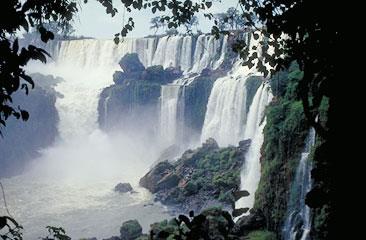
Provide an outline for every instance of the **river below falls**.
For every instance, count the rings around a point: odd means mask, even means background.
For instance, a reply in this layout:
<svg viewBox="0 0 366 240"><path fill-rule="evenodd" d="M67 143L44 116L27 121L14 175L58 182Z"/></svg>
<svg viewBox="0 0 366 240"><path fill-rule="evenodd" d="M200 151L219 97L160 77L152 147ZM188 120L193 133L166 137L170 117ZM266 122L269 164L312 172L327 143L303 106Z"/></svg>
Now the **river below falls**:
<svg viewBox="0 0 366 240"><path fill-rule="evenodd" d="M124 194L117 193L112 190L118 179L114 179L95 181L89 183L85 182L77 183L73 182L42 180L28 174L23 175L2 180L6 193L7 201L10 212L14 217L24 228L24 239L38 239L47 235L46 226L62 226L66 231L68 235L74 239L96 237L100 239L109 237L119 235L119 229L124 221L132 219L137 219L143 227L144 231L148 231L149 225L155 222L170 218L165 207L157 203L153 203L152 196L147 190L134 186L137 193L132 194L128 193ZM5 210L1 203L0 215L5 215Z"/></svg>

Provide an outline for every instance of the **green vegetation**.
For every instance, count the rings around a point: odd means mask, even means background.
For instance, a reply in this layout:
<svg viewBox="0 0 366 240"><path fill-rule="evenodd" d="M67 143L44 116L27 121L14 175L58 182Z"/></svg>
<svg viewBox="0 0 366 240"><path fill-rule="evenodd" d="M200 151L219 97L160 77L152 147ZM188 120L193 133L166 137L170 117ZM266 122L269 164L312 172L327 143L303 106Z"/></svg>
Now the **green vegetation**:
<svg viewBox="0 0 366 240"><path fill-rule="evenodd" d="M275 234L271 232L267 231L254 231L250 233L249 233L247 237L248 240L275 240L277 239Z"/></svg>
<svg viewBox="0 0 366 240"><path fill-rule="evenodd" d="M186 184L181 190L187 195L197 194L196 193L201 190L216 190L216 197L221 201L227 202L232 200L230 197L226 196L228 190L238 187L240 183L240 167L242 163L242 160L238 151L235 147L227 147L229 148L220 149L212 152L202 153L196 160L193 167L193 174Z"/></svg>
<svg viewBox="0 0 366 240"><path fill-rule="evenodd" d="M141 236L142 234L142 228L138 221L136 220L130 220L123 223L120 229L121 239L122 240L130 240L135 239Z"/></svg>
<svg viewBox="0 0 366 240"><path fill-rule="evenodd" d="M288 196L291 182L294 176L296 167L309 129L303 110L303 106L296 93L297 85L303 74L294 63L288 72L282 72L274 76L270 81L271 85L274 90L274 100L267 109L267 123L264 132L264 142L262 148L262 173L260 183L256 195L255 208L260 208L266 217L268 229L279 233L286 213Z"/></svg>
<svg viewBox="0 0 366 240"><path fill-rule="evenodd" d="M140 185L148 189L153 193L156 193L156 200L168 205L172 205L180 209L178 211L201 211L208 204L222 206L231 210L232 205L235 201L233 194L239 187L240 183L240 173L245 157L244 157L250 145L250 140L246 140L239 143L240 147L232 147L220 148L212 138L206 141L201 147L194 150L188 150L177 160L173 162L160 162L142 178L140 180Z"/></svg>

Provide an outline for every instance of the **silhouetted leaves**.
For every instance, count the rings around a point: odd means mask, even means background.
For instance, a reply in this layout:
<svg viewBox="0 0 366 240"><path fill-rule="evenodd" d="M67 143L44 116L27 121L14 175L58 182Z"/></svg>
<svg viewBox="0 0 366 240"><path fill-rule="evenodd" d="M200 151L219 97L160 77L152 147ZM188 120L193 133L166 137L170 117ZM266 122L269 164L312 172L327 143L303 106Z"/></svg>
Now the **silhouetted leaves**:
<svg viewBox="0 0 366 240"><path fill-rule="evenodd" d="M40 239L44 240L71 240L71 239L68 235L67 236L65 231L62 227L58 227L48 226L46 227L49 233L49 234L47 237L43 238Z"/></svg>
<svg viewBox="0 0 366 240"><path fill-rule="evenodd" d="M13 107L12 102L11 95L21 87L27 95L29 91L28 84L34 89L34 83L31 77L28 75L23 67L31 60L38 60L46 64L48 53L44 50L31 45L20 49L18 39L13 36L19 30L30 31L30 27L37 28L40 34L40 38L44 43L54 39L55 34L48 28L51 21L57 21L57 25L67 27L78 9L75 0L52 1L46 0L26 0L24 1L0 1L0 7L1 11L0 18L0 102L0 125L5 126L5 121L11 116L25 120L29 119L29 114L25 111Z"/></svg>
<svg viewBox="0 0 366 240"><path fill-rule="evenodd" d="M0 216L0 230L4 229L2 228L7 228L7 232L0 234L0 238L4 239L5 240L9 239L12 240L22 240L22 231L23 227L16 222L16 220L9 216Z"/></svg>

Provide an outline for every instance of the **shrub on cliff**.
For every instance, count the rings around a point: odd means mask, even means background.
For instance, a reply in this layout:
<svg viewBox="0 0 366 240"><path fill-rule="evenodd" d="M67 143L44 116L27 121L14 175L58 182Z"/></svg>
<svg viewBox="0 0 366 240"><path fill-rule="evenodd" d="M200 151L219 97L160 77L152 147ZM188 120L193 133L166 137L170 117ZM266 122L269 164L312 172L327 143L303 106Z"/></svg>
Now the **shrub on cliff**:
<svg viewBox="0 0 366 240"><path fill-rule="evenodd" d="M141 226L137 220L130 220L123 223L120 229L120 234L121 240L133 240L141 236L142 234L142 228Z"/></svg>

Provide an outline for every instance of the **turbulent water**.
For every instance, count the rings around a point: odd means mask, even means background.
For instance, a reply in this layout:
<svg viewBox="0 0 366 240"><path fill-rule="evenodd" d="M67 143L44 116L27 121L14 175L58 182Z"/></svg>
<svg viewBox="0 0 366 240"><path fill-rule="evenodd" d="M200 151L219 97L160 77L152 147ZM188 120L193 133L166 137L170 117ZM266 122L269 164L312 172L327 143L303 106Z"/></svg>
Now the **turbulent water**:
<svg viewBox="0 0 366 240"><path fill-rule="evenodd" d="M206 68L217 68L224 59L227 43L227 38L216 40L211 36L202 35L197 38L189 36L177 36L157 38L125 39L122 44L116 45L110 40L97 40L91 39L60 42L49 47L49 51L54 53L53 62L44 66L35 64L30 66L29 71L61 76L64 80L55 87L58 94L56 106L60 119L58 129L60 136L56 143L48 149L42 150L40 158L33 161L24 175L2 180L6 191L10 210L14 216L24 227L24 238L35 239L46 234L44 227L51 225L64 227L69 235L74 238L89 237L105 238L117 234L122 222L129 219L138 219L145 229L152 223L169 217L164 207L158 204L151 205L152 197L148 192L138 187L138 180L158 157L161 142L148 139L140 126L128 130L107 135L98 128L98 120L97 103L102 89L112 84L112 76L115 70L121 70L117 63L125 53L137 53L144 66L161 65L165 67L180 67L185 76L174 84L162 87L161 112L161 124L166 131L164 138L172 143L177 138L181 108L179 99L184 93L184 86L193 80L187 76L192 73L198 73ZM116 194L112 188L119 182L130 182L138 193L132 194ZM2 207L0 213L5 214Z"/></svg>
<svg viewBox="0 0 366 240"><path fill-rule="evenodd" d="M149 224L168 217L165 208L159 204L149 205L153 198L149 193L138 187L138 180L158 157L162 148L175 143L181 144L184 129L183 116L184 109L183 100L186 86L196 79L192 73L199 73L206 68L216 69L225 59L228 45L228 38L215 40L213 36L201 35L197 37L185 36L177 36L156 38L126 39L122 44L116 45L110 40L85 40L65 41L54 45L54 62L45 66L33 65L30 71L56 75L65 79L55 87L58 94L56 105L60 119L58 129L60 136L58 140L52 147L42 150L40 158L35 160L26 173L20 176L2 180L7 192L9 206L14 216L24 227L24 235L26 239L34 239L44 235L43 227L48 225L63 226L72 238L91 237L103 238L118 234L118 228L124 220L138 219L146 230ZM249 77L258 74L242 66L239 60L229 74L215 82L209 98L201 139L203 141L210 137L216 138L220 146L237 145L240 140L251 138L252 143L247 155L241 178L242 184L241 188L249 191L251 196L238 203L240 207L252 207L260 175L260 149L263 139L262 131L265 124L263 113L272 96L267 85L263 84L257 91L248 112L246 112L246 82ZM160 105L160 138L154 139L147 138L142 126L137 126L118 132L107 134L98 129L97 103L102 89L112 84L112 76L115 70L121 70L117 63L125 53L137 53L144 66L161 65L168 67L180 67L184 74L182 78L162 87ZM112 192L113 187L119 182L130 182L138 193L122 195ZM5 209L0 209L1 214Z"/></svg>
<svg viewBox="0 0 366 240"><path fill-rule="evenodd" d="M306 144L297 168L295 177L291 191L290 196L289 202L288 213L283 230L283 239L286 240L309 240L309 234L311 226L310 212L310 208L305 204L305 199L306 195L311 189L311 163L308 158L311 148L314 144L315 138L315 130L311 129L307 139Z"/></svg>

